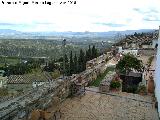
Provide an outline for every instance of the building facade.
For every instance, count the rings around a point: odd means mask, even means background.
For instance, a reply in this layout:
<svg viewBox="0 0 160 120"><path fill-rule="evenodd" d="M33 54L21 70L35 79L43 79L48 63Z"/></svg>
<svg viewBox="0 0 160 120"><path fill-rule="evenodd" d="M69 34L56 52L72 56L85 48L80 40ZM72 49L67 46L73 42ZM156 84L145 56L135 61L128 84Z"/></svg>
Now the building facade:
<svg viewBox="0 0 160 120"><path fill-rule="evenodd" d="M155 79L155 95L157 99L158 104L158 108L159 116L160 118L160 25L159 28L159 32L158 43L157 56L156 55L157 59L156 64Z"/></svg>
<svg viewBox="0 0 160 120"><path fill-rule="evenodd" d="M118 53L123 54L129 54L127 53L135 55L136 57L138 54L138 49L124 49L121 47L119 47Z"/></svg>

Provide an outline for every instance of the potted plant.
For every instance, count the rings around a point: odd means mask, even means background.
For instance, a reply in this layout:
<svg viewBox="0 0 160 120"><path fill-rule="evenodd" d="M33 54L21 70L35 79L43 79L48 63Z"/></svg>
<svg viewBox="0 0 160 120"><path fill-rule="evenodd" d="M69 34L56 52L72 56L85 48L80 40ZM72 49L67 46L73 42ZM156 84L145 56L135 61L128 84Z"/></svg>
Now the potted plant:
<svg viewBox="0 0 160 120"><path fill-rule="evenodd" d="M147 90L145 85L140 85L138 88L137 92L141 95L146 95L147 94Z"/></svg>

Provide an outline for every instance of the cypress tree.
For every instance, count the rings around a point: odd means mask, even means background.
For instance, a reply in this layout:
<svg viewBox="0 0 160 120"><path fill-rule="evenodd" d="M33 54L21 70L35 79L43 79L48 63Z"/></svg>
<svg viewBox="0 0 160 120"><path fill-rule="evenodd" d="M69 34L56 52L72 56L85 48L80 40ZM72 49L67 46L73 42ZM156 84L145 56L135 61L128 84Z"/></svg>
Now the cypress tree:
<svg viewBox="0 0 160 120"><path fill-rule="evenodd" d="M89 53L87 49L86 52L86 58L85 56L86 61L89 61L90 60L89 55Z"/></svg>
<svg viewBox="0 0 160 120"><path fill-rule="evenodd" d="M92 58L92 52L90 46L89 44L88 55L89 60L93 59Z"/></svg>
<svg viewBox="0 0 160 120"><path fill-rule="evenodd" d="M68 77L69 73L70 70L69 69L68 58L66 54L65 55L65 72L64 70L66 76L67 75Z"/></svg>
<svg viewBox="0 0 160 120"><path fill-rule="evenodd" d="M94 57L95 59L95 46L93 44L92 51L92 56L91 54L93 60Z"/></svg>
<svg viewBox="0 0 160 120"><path fill-rule="evenodd" d="M93 45L92 50L92 56L91 54L93 60L95 58L98 57L98 51L95 47L95 45Z"/></svg>
<svg viewBox="0 0 160 120"><path fill-rule="evenodd" d="M74 66L72 54L72 50L70 53L70 57L69 68L69 74L72 75L74 70Z"/></svg>
<svg viewBox="0 0 160 120"><path fill-rule="evenodd" d="M95 49L95 57L98 57L98 51L99 50Z"/></svg>
<svg viewBox="0 0 160 120"><path fill-rule="evenodd" d="M78 60L78 72L83 72L81 71L85 70L85 63L86 65L85 60L85 55L82 49L81 48Z"/></svg>
<svg viewBox="0 0 160 120"><path fill-rule="evenodd" d="M77 55L75 53L74 60L74 72L72 73L77 74L78 72L78 66Z"/></svg>
<svg viewBox="0 0 160 120"><path fill-rule="evenodd" d="M80 49L80 53L78 59L78 73L82 71L82 59L81 58L82 54Z"/></svg>

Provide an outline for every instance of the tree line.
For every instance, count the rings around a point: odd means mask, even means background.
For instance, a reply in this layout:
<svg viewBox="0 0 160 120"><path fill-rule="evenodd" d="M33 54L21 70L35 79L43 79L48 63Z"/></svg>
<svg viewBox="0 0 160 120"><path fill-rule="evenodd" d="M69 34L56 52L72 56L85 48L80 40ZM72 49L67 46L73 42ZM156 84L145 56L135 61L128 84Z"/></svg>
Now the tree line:
<svg viewBox="0 0 160 120"><path fill-rule="evenodd" d="M86 70L86 62L95 58L99 56L98 50L97 50L93 44L92 48L89 44L89 48L85 51L84 51L81 49L80 48L79 55L75 54L73 56L73 52L71 50L69 57L69 59L65 53L65 62L64 66L65 64L65 69L64 74L68 76L69 76L73 74L77 74L85 70Z"/></svg>
<svg viewBox="0 0 160 120"><path fill-rule="evenodd" d="M89 48L85 51L81 49L80 48L79 54L73 53L71 50L69 55L68 57L66 53L64 56L64 59L65 71L63 71L63 57L60 58L56 60L57 59L49 60L51 61L47 60L47 61L43 59L25 59L26 63L22 62L19 63L15 65L5 65L5 66L0 68L1 69L5 70L5 75L9 76L10 75L21 75L31 73L34 71L32 70L38 69L42 71L53 72L58 70L62 74L69 76L73 74L77 74L85 70L86 70L86 62L94 58L98 57L99 54L97 49L96 49L94 45L91 47L89 44Z"/></svg>

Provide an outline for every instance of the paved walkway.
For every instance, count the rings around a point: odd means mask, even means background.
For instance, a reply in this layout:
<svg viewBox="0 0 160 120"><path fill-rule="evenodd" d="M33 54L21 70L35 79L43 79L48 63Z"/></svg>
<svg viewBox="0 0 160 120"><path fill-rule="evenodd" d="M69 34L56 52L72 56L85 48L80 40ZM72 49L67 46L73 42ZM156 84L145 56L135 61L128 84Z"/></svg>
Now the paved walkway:
<svg viewBox="0 0 160 120"><path fill-rule="evenodd" d="M147 95L146 96L142 96L138 94L134 94L125 92L109 92L107 93L101 93L102 94L113 96L119 97L122 98L129 99L133 100L147 103L152 104L153 104L152 99L152 97ZM95 92L96 93L100 93L99 91L99 88L97 87L86 87L86 89L85 87L86 91Z"/></svg>
<svg viewBox="0 0 160 120"><path fill-rule="evenodd" d="M131 99L121 98L117 96L113 96L102 94L97 93L95 92L91 92L87 91L86 95L81 98L81 99L77 97L70 99L68 99L62 103L61 108L62 116L62 120L158 120L158 116L157 112L153 107L151 104L142 102L140 101L136 101Z"/></svg>

